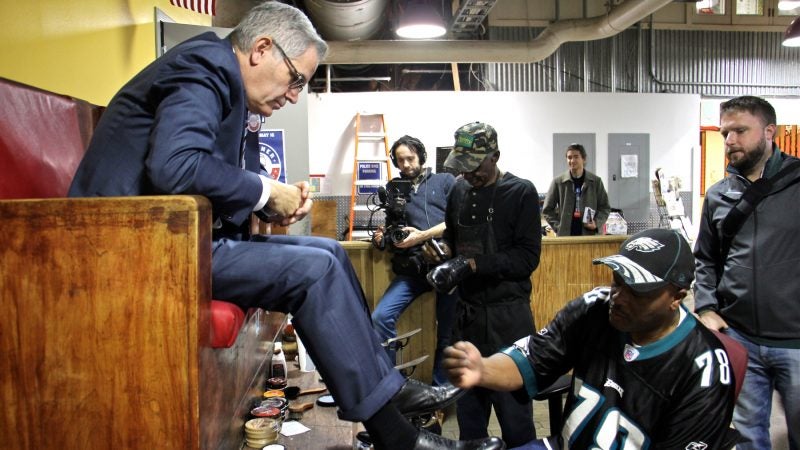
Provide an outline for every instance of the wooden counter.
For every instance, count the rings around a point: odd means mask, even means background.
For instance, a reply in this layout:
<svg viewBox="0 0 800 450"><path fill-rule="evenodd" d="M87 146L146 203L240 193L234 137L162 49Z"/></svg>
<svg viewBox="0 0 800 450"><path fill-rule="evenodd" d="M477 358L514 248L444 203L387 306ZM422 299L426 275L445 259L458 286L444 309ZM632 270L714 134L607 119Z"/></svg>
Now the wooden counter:
<svg viewBox="0 0 800 450"><path fill-rule="evenodd" d="M564 304L596 286L610 284L612 279L611 271L604 265L594 266L591 261L596 258L617 253L620 245L628 236L607 236L565 237L544 237L539 265L532 275L533 287L531 298L531 307L537 328L541 328L549 322Z"/></svg>
<svg viewBox="0 0 800 450"><path fill-rule="evenodd" d="M531 298L531 306L537 328L544 326L565 303L597 285L605 285L611 283L611 272L604 266L593 266L592 259L616 253L621 243L628 236L596 236L592 237L544 237L543 242L540 263L532 275L533 287ZM405 361L427 354L431 356L414 372L414 378L430 383L433 364L433 353L436 341L435 322L435 296L431 291L415 300L398 321L398 334L421 327L423 331L411 340L403 355ZM393 276L390 263L392 253L376 250L369 242L345 241L341 243L348 253L364 289L368 302L373 310Z"/></svg>
<svg viewBox="0 0 800 450"><path fill-rule="evenodd" d="M398 335L419 328L423 328L421 332L411 338L408 345L403 352L403 362L428 354L429 358L419 365L413 374L413 378L430 383L432 378L433 362L433 355L436 343L435 296L433 292L428 292L417 298L401 316L397 323ZM370 242L350 241L341 242L350 257L363 288L372 312L378 303L394 275L391 269L392 252L376 250Z"/></svg>

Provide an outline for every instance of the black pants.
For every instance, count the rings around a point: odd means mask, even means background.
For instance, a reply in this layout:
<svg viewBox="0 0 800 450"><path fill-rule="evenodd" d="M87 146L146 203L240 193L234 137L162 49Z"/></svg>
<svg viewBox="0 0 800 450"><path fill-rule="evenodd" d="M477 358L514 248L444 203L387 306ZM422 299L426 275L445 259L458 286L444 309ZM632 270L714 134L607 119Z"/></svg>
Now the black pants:
<svg viewBox="0 0 800 450"><path fill-rule="evenodd" d="M482 388L473 388L457 401L457 416L460 433L459 439L464 440L483 438L488 436L488 427L492 406L494 406L496 416L500 425L503 439L509 448L520 446L537 438L532 415L532 402L523 391L509 392L498 392Z"/></svg>

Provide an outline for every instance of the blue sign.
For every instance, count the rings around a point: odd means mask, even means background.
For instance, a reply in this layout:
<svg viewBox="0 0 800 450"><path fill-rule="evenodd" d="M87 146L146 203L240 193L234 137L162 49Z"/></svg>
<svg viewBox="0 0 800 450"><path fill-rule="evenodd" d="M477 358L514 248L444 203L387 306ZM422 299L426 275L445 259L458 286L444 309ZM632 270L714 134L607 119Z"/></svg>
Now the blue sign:
<svg viewBox="0 0 800 450"><path fill-rule="evenodd" d="M384 163L376 162L359 162L358 164L357 181L375 181L375 186L365 186L359 185L357 188L357 194L369 194L376 193L378 186L383 178L381 166Z"/></svg>
<svg viewBox="0 0 800 450"><path fill-rule="evenodd" d="M284 130L263 130L259 132L259 147L260 169L261 174L286 184L285 151Z"/></svg>

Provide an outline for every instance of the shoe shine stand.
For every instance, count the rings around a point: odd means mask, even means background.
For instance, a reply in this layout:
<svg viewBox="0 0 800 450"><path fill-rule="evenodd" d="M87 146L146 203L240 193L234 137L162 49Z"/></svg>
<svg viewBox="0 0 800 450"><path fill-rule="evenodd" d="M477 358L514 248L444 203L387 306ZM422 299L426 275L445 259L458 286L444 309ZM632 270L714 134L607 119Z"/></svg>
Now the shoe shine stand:
<svg viewBox="0 0 800 450"><path fill-rule="evenodd" d="M404 377L409 378L414 372L419 364L428 359L429 355L424 355L404 363L403 350L409 344L410 338L419 333L423 329L419 328L416 329L389 339L382 343L382 346L394 350L396 355L395 362L395 367ZM428 428L436 422L436 418L435 414L431 413L409 418L412 424L418 428Z"/></svg>
<svg viewBox="0 0 800 450"><path fill-rule="evenodd" d="M408 332L386 340L381 345L384 347L395 351L396 356L395 361L395 368L400 371L403 376L407 378L411 376L418 365L427 359L430 355L425 355L408 362L403 362L403 350L408 345L410 338L417 334L423 329L418 328Z"/></svg>

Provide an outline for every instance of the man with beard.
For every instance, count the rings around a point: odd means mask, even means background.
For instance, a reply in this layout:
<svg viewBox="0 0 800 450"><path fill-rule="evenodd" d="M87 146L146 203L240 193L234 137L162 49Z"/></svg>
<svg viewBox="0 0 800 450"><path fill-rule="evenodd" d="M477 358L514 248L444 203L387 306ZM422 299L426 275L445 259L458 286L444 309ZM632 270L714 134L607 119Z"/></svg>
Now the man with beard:
<svg viewBox="0 0 800 450"><path fill-rule="evenodd" d="M392 266L395 276L372 314L372 321L378 333L384 341L397 336L396 324L399 317L416 297L433 289L425 279L429 268L422 255L422 246L424 242L441 237L445 228L444 217L448 194L455 183L455 178L449 173L433 174L430 168L422 169L426 159L425 145L416 138L406 135L397 140L390 149L390 155L393 165L400 170L400 177L388 182L387 191L392 189L396 181L409 181L412 187L406 199L402 218L403 226L402 231L408 234L399 242L396 235L386 236L384 227L380 227L373 237L376 246L393 251ZM455 311L457 294L438 291L436 299L437 341L434 360L433 385L444 385L448 380L440 367L441 352L449 343ZM386 350L393 362L395 359L395 350L389 345Z"/></svg>
<svg viewBox="0 0 800 450"><path fill-rule="evenodd" d="M739 341L747 348L749 356L747 376L733 416L733 423L747 441L737 445L738 449L770 449L769 433L772 393L777 390L784 406L791 450L800 448L800 306L797 299L800 277L797 199L800 195L800 171L796 166L797 159L782 153L772 141L776 131L776 115L772 106L760 97L744 96L721 103L720 131L725 140L725 148L729 163L727 177L711 187L706 194L695 251L696 262L695 309L706 326L714 330L721 330Z"/></svg>

